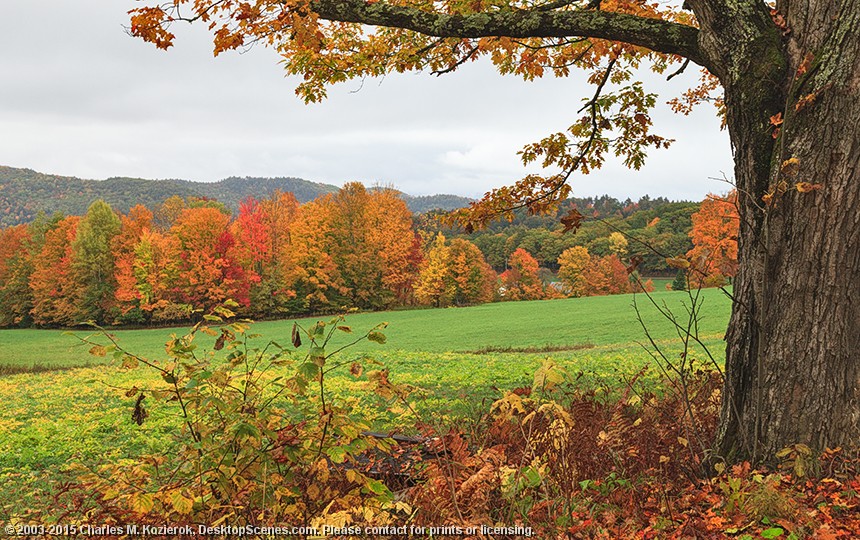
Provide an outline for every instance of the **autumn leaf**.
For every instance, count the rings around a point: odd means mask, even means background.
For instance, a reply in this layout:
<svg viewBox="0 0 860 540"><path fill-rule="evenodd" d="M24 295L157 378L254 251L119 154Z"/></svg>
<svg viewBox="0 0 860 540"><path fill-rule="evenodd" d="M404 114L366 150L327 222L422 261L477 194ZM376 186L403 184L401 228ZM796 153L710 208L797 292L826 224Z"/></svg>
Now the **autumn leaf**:
<svg viewBox="0 0 860 540"><path fill-rule="evenodd" d="M823 187L823 185L818 183L814 184L807 182L800 182L795 185L797 191L800 193L808 193L814 191L821 190Z"/></svg>
<svg viewBox="0 0 860 540"><path fill-rule="evenodd" d="M810 93L798 99L798 100L795 104L795 111L799 111L807 106L813 104L817 96L813 93Z"/></svg>
<svg viewBox="0 0 860 540"><path fill-rule="evenodd" d="M814 58L814 55L809 51L804 57L797 69L796 73L796 77L800 77L807 73L809 69Z"/></svg>
<svg viewBox="0 0 860 540"><path fill-rule="evenodd" d="M796 157L792 157L782 162L781 166L780 171L785 175L789 177L796 175L799 169L800 164L800 160Z"/></svg>
<svg viewBox="0 0 860 540"><path fill-rule="evenodd" d="M143 405L143 400L146 398L144 393L139 394L134 407L132 415L132 420L139 426L143 424L144 420L148 417L148 413Z"/></svg>
<svg viewBox="0 0 860 540"><path fill-rule="evenodd" d="M214 350L218 351L223 349L226 338L226 334L227 333L223 332L222 333L216 340L213 346Z"/></svg>
<svg viewBox="0 0 860 540"><path fill-rule="evenodd" d="M139 493L130 497L130 505L133 511L142 514L147 514L154 508L154 499L151 493Z"/></svg>
<svg viewBox="0 0 860 540"><path fill-rule="evenodd" d="M376 330L372 330L368 333L367 338L368 340L379 344L385 344L386 340L386 336L382 333Z"/></svg>
<svg viewBox="0 0 860 540"><path fill-rule="evenodd" d="M184 496L180 490L175 490L170 497L170 502L174 510L178 513L184 515L190 514L193 508L193 500Z"/></svg>
<svg viewBox="0 0 860 540"><path fill-rule="evenodd" d="M631 274L637 270L639 266L644 260L643 256L636 255L630 258L630 263L627 267L626 270L628 274Z"/></svg>
<svg viewBox="0 0 860 540"><path fill-rule="evenodd" d="M667 258L666 263L671 267L679 269L685 269L690 267L690 261L682 257L674 257L672 258Z"/></svg>
<svg viewBox="0 0 860 540"><path fill-rule="evenodd" d="M291 339L292 345L296 348L301 347L302 343L300 334L300 330L297 324L298 323L294 323L291 333Z"/></svg>
<svg viewBox="0 0 860 540"><path fill-rule="evenodd" d="M771 18L776 26L780 29L783 36L786 36L792 32L784 16L775 8L770 8L770 14Z"/></svg>
<svg viewBox="0 0 860 540"><path fill-rule="evenodd" d="M565 216L560 219L560 221L564 227L562 232L566 233L571 231L575 232L581 227L583 216L577 208L572 208Z"/></svg>

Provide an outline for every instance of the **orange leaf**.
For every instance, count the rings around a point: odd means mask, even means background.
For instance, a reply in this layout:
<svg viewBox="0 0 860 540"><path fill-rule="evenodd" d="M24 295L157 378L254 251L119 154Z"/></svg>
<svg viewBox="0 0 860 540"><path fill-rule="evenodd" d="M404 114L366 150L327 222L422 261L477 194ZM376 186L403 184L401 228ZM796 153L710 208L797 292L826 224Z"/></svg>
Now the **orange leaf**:
<svg viewBox="0 0 860 540"><path fill-rule="evenodd" d="M819 190L823 188L823 184L814 184L807 182L798 182L796 186L797 191L801 193L807 193L813 191Z"/></svg>
<svg viewBox="0 0 860 540"><path fill-rule="evenodd" d="M796 74L797 77L804 75L808 70L814 57L813 53L807 53L798 68Z"/></svg>

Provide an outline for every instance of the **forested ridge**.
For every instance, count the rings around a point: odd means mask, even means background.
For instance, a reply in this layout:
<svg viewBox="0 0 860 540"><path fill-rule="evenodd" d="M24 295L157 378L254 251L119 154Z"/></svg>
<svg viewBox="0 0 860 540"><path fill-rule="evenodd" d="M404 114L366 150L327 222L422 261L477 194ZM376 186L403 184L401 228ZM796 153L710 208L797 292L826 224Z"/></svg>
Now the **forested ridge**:
<svg viewBox="0 0 860 540"><path fill-rule="evenodd" d="M238 312L252 318L275 318L356 308L374 310L410 305L457 306L504 300L531 300L626 293L653 289L652 281L638 276L679 275L673 288L722 284L735 273L737 220L732 200L712 197L701 203L674 203L662 198L618 201L609 197L566 200L561 211L582 213L583 221L577 232L568 232L549 217L516 215L511 222L482 231L466 231L442 225L441 211L413 214L399 191L352 184L304 203L294 194L277 190L267 196L244 198L234 212L222 201L209 198L173 196L150 207L138 203L125 212L98 198L82 215L40 212L32 222L0 228L0 326L75 326L91 320L101 324L161 324L188 321L226 301L236 301ZM696 259L682 268L673 258L680 256Z"/></svg>
<svg viewBox="0 0 860 540"><path fill-rule="evenodd" d="M153 208L172 196L191 197L219 200L232 212L238 211L240 201L250 196L265 197L277 191L293 193L300 203L308 202L324 194L337 192L337 186L290 177L265 178L255 177L231 177L215 182L199 182L177 179L153 180L137 178L114 177L103 180L93 180L42 173L27 169L0 166L0 226L16 225L34 220L40 211L49 214L59 212L68 215L83 215L93 200L102 199L118 211L125 212L138 203ZM466 205L470 199L454 195L413 196L401 194L411 211L418 213L434 209L452 210Z"/></svg>

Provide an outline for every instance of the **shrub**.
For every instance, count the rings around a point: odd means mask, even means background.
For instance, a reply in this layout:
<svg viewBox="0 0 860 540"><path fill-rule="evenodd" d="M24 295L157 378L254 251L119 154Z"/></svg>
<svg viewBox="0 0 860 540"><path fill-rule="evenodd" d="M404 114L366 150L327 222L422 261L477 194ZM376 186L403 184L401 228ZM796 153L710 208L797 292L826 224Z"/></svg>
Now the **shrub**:
<svg viewBox="0 0 860 540"><path fill-rule="evenodd" d="M182 428L175 433L175 453L143 456L132 463L109 463L93 468L76 465L77 483L64 494L74 513L106 522L197 524L268 524L313 525L325 516L328 523L372 519L377 525L390 521L401 506L395 503L386 485L363 472L357 457L369 451L387 451L389 444L386 440L361 435L370 427L350 414L349 408L337 402L326 388L326 374L348 364L354 376L362 375L362 363L339 361L328 346L335 333L352 333L341 317L306 328L294 325L290 348L273 341L257 347L247 321L234 321L233 304L215 310L186 334L167 342L167 362L141 358L125 350L109 335L112 345L105 347L86 337L94 355L112 355L126 369L146 369L157 373L161 383L146 388L135 386L123 390L127 398L136 398L132 416L139 425L146 421L149 401L169 405L181 420ZM369 372L370 389L390 397L405 391L390 384L385 371ZM384 343L383 324L355 338L353 344L365 339ZM205 350L201 341L212 338L212 349ZM306 352L298 355L290 350L301 348Z"/></svg>

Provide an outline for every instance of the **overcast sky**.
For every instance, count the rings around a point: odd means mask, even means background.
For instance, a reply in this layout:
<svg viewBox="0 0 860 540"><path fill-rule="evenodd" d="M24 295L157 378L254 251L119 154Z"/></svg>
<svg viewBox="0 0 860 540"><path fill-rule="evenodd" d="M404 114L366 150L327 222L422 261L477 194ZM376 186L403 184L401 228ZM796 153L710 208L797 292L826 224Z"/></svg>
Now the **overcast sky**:
<svg viewBox="0 0 860 540"><path fill-rule="evenodd" d="M472 197L521 177L526 172L515 154L522 146L571 124L583 97L592 93L580 72L570 77L529 82L496 74L488 63L478 62L441 78L424 73L389 76L383 80L353 81L333 87L323 104L306 105L293 94L297 79L285 77L275 52L261 47L213 58L211 40L202 28L178 27L176 46L165 52L125 35L126 11L137 3L129 0L2 0L0 15L0 164L48 173L98 179L116 176L214 181L230 176L292 176L336 184L356 180L369 184L391 184L411 194L454 193ZM708 105L688 117L675 116L664 106L655 113L658 134L678 139L670 150L651 151L645 168L632 172L618 163L608 163L603 170L572 180L575 196L604 194L633 199L643 194L680 199L699 199L709 192L725 192L727 185L709 178L732 174L728 137ZM697 81L697 69L668 81L649 76L664 102Z"/></svg>

